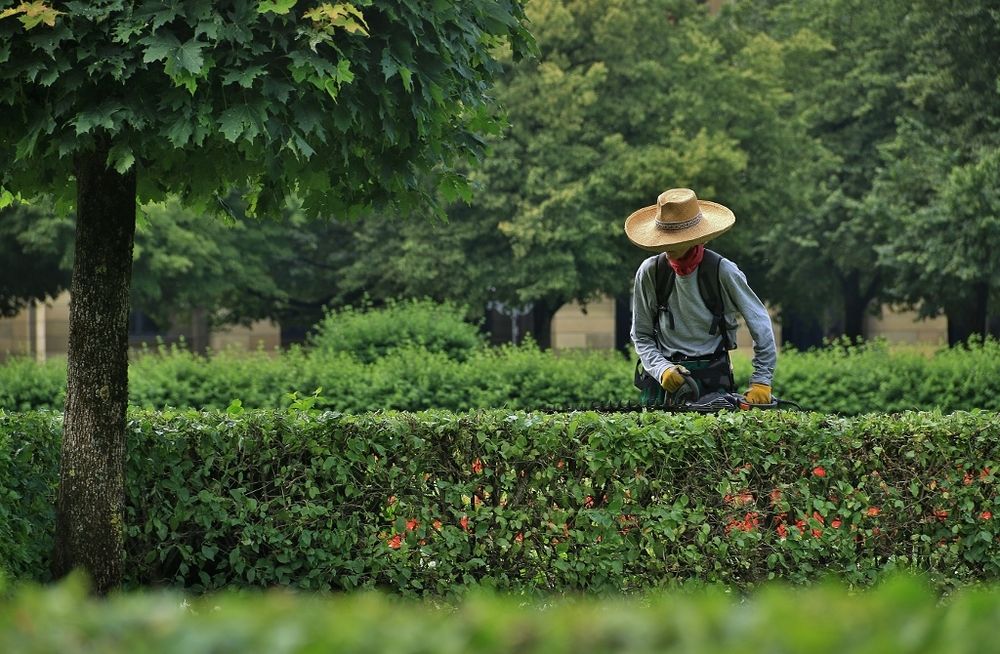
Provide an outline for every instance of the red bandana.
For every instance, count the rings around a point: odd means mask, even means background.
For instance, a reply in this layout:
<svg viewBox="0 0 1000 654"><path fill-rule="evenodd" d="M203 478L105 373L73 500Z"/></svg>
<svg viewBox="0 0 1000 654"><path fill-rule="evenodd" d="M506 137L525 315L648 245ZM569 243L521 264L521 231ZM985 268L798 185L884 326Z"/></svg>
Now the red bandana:
<svg viewBox="0 0 1000 654"><path fill-rule="evenodd" d="M681 258L674 260L668 256L668 262L677 275L687 275L693 272L702 261L705 249L703 244L699 244L688 250Z"/></svg>

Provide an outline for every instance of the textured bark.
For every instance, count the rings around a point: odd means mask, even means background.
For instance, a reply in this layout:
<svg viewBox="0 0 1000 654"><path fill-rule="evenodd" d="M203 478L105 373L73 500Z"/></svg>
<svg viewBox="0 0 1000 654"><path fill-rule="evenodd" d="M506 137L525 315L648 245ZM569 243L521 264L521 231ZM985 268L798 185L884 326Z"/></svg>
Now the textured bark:
<svg viewBox="0 0 1000 654"><path fill-rule="evenodd" d="M107 145L91 153L78 155L75 164L77 183L77 213L75 257L71 289L67 385L52 571L56 579L79 567L89 574L95 591L102 594L119 586L123 575L124 543L123 507L124 499L125 417L128 396L127 333L135 218L136 182L134 170L124 175L106 167Z"/></svg>

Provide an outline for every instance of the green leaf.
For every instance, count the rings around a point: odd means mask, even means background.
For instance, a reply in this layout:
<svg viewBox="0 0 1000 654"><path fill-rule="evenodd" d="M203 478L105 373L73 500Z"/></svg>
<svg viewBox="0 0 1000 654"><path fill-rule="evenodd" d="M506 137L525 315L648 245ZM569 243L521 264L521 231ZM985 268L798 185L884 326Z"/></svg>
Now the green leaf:
<svg viewBox="0 0 1000 654"><path fill-rule="evenodd" d="M236 398L231 401L226 410L227 415L232 418L239 417L245 412L245 408L244 408L240 399Z"/></svg>
<svg viewBox="0 0 1000 654"><path fill-rule="evenodd" d="M250 106L246 104L240 104L229 108L222 113L219 120L219 125L226 139L233 142L242 136L251 141L259 132L256 118Z"/></svg>
<svg viewBox="0 0 1000 654"><path fill-rule="evenodd" d="M122 107L116 103L109 101L96 107L79 112L71 122L75 126L77 136L90 132L96 127L100 127L110 130L114 130L118 124L114 116Z"/></svg>
<svg viewBox="0 0 1000 654"><path fill-rule="evenodd" d="M257 12L261 14L266 13L273 13L281 15L288 13L294 6L297 0L263 0L258 3Z"/></svg>
<svg viewBox="0 0 1000 654"><path fill-rule="evenodd" d="M239 69L228 72L222 79L223 85L229 85L235 83L244 88L250 88L256 78L265 72L265 66L254 66L243 69Z"/></svg>
<svg viewBox="0 0 1000 654"><path fill-rule="evenodd" d="M188 143L193 133L194 127L191 119L186 116L182 116L167 128L166 136L175 147L182 147Z"/></svg>
<svg viewBox="0 0 1000 654"><path fill-rule="evenodd" d="M179 40L171 33L157 33L145 38L140 41L140 45L146 45L146 50L143 57L143 63L150 63L166 59L181 45Z"/></svg>
<svg viewBox="0 0 1000 654"><path fill-rule="evenodd" d="M167 61L172 62L174 70L178 69L196 75L200 73L204 65L204 58L201 52L205 44L192 39L175 49L171 54L171 59ZM172 71L168 67L168 73Z"/></svg>
<svg viewBox="0 0 1000 654"><path fill-rule="evenodd" d="M132 149L128 144L120 143L116 143L109 151L107 159L107 165L114 167L119 174L124 174L135 164L135 158Z"/></svg>
<svg viewBox="0 0 1000 654"><path fill-rule="evenodd" d="M412 73L409 68L403 66L399 66L399 71L405 90L409 92L412 91Z"/></svg>

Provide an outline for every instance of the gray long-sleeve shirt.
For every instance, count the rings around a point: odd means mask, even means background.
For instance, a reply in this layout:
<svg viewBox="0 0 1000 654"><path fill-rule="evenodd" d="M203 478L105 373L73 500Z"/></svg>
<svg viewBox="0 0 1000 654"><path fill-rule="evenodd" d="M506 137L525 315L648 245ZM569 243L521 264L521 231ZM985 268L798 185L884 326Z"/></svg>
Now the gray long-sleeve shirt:
<svg viewBox="0 0 1000 654"><path fill-rule="evenodd" d="M654 337L653 324L657 314L657 303L655 286L656 255L644 260L636 273L633 297L633 317L631 338L643 366L650 375L659 380L665 370L675 363L668 358L672 355L702 356L716 352L720 347L722 334L709 334L713 316L701 297L697 281L698 269L687 275L676 275L674 290L668 299L668 306L674 318L674 328L671 328L665 313L661 315L658 327L659 347ZM741 315L753 340L753 372L749 381L771 385L777 357L776 346L770 318L763 304L748 284L745 276L733 261L721 258L719 272L727 329L733 333L738 326L738 320ZM660 265L670 265L665 261Z"/></svg>

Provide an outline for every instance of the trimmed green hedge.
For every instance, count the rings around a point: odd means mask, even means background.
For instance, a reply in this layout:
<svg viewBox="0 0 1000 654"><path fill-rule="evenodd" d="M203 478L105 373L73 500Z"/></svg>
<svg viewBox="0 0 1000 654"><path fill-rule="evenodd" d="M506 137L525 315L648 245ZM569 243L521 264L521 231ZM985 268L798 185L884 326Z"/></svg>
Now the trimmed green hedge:
<svg viewBox="0 0 1000 654"><path fill-rule="evenodd" d="M1000 596L995 589L965 590L941 605L934 593L916 579L896 578L872 591L857 594L830 585L803 590L774 586L744 599L710 590L626 599L588 598L546 602L544 606L509 597L471 597L455 606L438 607L372 594L317 598L280 593L211 596L192 599L164 592L120 595L104 601L87 597L76 582L45 589L23 588L0 604L0 650L7 652L123 654L177 654L351 652L398 654L417 653L599 653L603 652L713 654L748 652L807 652L811 654L991 652L1000 611Z"/></svg>
<svg viewBox="0 0 1000 654"><path fill-rule="evenodd" d="M942 586L996 578L1000 572L995 507L1000 421L995 413L917 413L846 418L788 412L749 412L714 416L580 413L551 415L503 412L340 415L309 410L246 412L234 405L229 412L130 412L127 511L129 585L170 584L206 591L233 586L292 586L305 589L385 588L407 595L445 595L476 586L541 593L574 591L615 592L697 581L749 588L775 577L806 584L829 572L861 586L897 567L925 570ZM3 509L25 526L48 526L52 513L37 489L54 488L59 416L0 415L0 447L10 464L0 486L34 489ZM44 578L45 559L37 544L47 538L21 530L3 534L5 565L16 573ZM34 444L32 457L9 456L28 442Z"/></svg>

